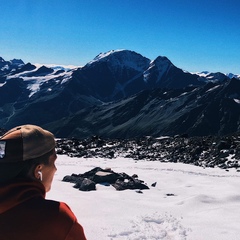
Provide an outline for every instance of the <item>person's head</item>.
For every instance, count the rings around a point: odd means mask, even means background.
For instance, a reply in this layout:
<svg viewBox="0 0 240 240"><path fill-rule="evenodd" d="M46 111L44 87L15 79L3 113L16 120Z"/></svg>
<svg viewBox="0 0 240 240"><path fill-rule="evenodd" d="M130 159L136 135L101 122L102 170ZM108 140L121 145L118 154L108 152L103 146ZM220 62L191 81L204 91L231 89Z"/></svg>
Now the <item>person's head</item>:
<svg viewBox="0 0 240 240"><path fill-rule="evenodd" d="M41 127L33 125L24 125L12 129L5 134L0 138L0 182L5 183L14 181L18 181L21 179L30 179L34 180L41 181L47 191L51 190L50 189L54 174L56 172L55 161L57 157L55 150L55 142L54 135L48 131L41 128Z"/></svg>

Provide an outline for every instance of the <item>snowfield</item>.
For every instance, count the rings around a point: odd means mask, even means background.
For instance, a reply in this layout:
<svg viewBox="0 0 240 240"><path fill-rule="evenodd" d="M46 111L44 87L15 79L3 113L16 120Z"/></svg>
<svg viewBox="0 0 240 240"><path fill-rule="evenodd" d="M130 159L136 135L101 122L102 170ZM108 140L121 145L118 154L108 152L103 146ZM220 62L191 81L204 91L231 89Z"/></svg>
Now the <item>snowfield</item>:
<svg viewBox="0 0 240 240"><path fill-rule="evenodd" d="M190 165L179 163L163 163L155 161L135 161L131 159L121 158L114 159L92 158L73 158L63 155L59 155L56 163L58 170L54 179L51 191L47 194L47 198L60 201L66 202L71 208L84 228L86 236L88 240L154 240L158 239L171 240L235 240L240 239L239 232L240 206L240 173L233 169L227 171L217 168L202 168ZM110 168L116 172L125 172L130 175L137 174L139 178L145 182L150 188L149 190L142 190L142 194L135 190L116 191L112 186L97 185L97 191L83 192L73 188L74 184L61 181L64 176L73 174L83 173L90 170L95 167ZM150 186L153 182L157 182L155 187Z"/></svg>

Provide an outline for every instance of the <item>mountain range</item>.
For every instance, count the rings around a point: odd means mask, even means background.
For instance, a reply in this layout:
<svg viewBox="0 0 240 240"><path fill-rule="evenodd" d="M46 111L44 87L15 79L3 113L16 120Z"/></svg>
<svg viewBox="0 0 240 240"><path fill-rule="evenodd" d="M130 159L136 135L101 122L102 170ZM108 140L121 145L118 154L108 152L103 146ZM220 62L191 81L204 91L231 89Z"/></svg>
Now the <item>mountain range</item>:
<svg viewBox="0 0 240 240"><path fill-rule="evenodd" d="M17 125L30 123L39 125L50 130L58 137L70 137L83 138L96 135L108 138L131 138L136 137L186 134L191 136L224 135L239 132L240 114L240 79L238 75L231 74L202 72L198 73L187 72L177 67L166 57L160 56L153 60L147 58L138 53L127 50L113 50L106 53L101 53L84 66L69 69L59 66L52 67L35 65L30 63L24 63L20 58L7 61L0 57L0 127L6 129L12 128Z"/></svg>

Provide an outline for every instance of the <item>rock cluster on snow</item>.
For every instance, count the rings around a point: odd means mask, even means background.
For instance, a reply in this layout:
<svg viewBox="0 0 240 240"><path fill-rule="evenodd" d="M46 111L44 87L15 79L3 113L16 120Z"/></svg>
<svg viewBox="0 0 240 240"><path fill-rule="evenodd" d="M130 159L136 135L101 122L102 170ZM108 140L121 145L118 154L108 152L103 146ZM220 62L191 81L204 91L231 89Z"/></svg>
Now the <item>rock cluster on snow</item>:
<svg viewBox="0 0 240 240"><path fill-rule="evenodd" d="M123 140L117 139L113 140L107 139L103 139L97 136L83 140L75 139L63 139L57 140L57 154L66 154L72 157L83 157L88 158L92 157L115 158L121 156L121 157L132 158L136 160L142 160L168 162L180 162L190 164L192 164L203 167L218 167L224 169L235 168L240 172L240 136L236 134L235 135L223 136L220 137L214 136L196 137L180 136L156 138L148 137L139 139Z"/></svg>
<svg viewBox="0 0 240 240"><path fill-rule="evenodd" d="M142 180L139 180L137 175L130 176L125 173L117 173L113 171L110 169L103 169L99 167L95 168L82 174L73 174L70 176L68 175L63 178L63 181L68 182L75 183L74 187L82 191L87 191L96 190L96 184L112 185L116 190L137 189L149 189L149 187L148 186L144 184Z"/></svg>

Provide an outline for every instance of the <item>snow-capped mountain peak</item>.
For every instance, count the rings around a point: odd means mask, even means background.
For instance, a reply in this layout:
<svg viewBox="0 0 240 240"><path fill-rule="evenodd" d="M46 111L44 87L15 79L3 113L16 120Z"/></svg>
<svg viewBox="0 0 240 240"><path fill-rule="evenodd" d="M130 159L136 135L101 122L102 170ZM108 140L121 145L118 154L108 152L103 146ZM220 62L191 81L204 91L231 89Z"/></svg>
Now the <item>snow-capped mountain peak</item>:
<svg viewBox="0 0 240 240"><path fill-rule="evenodd" d="M100 61L105 59L111 55L112 55L119 52L125 51L124 49L121 49L117 50L111 50L107 52L98 54L93 60L94 61L89 62L92 63L90 62Z"/></svg>
<svg viewBox="0 0 240 240"><path fill-rule="evenodd" d="M230 78L236 77L234 78L239 78L239 76L232 74L226 74L219 72L214 72L216 73L206 71L202 71L202 72L195 73L199 76L199 80L201 81L208 82L214 82L223 81L229 78L232 79Z"/></svg>
<svg viewBox="0 0 240 240"><path fill-rule="evenodd" d="M10 60L10 63L13 65L19 66L23 66L25 63L20 59L12 59L14 60Z"/></svg>
<svg viewBox="0 0 240 240"><path fill-rule="evenodd" d="M6 62L5 61L1 56L0 58L0 63Z"/></svg>
<svg viewBox="0 0 240 240"><path fill-rule="evenodd" d="M158 73L156 82L160 82L163 76L163 75L167 73L171 66L173 66L173 65L170 60L166 57L158 56L155 60L151 61L151 62L148 69L144 72L144 80L145 82L149 82L149 76L151 76L151 73L156 72Z"/></svg>
<svg viewBox="0 0 240 240"><path fill-rule="evenodd" d="M160 57L158 57L153 61L151 63L150 68L155 67L162 72L165 72L169 67L173 66L173 65L170 60L166 57L158 56Z"/></svg>
<svg viewBox="0 0 240 240"><path fill-rule="evenodd" d="M87 65L88 66L92 64L94 64L102 62L106 62L112 66L110 67L126 67L134 69L138 71L142 71L147 69L149 64L150 64L150 60L147 58L133 51L121 49L122 50L112 50L108 52L104 53L101 53L94 58L92 62L91 60Z"/></svg>
<svg viewBox="0 0 240 240"><path fill-rule="evenodd" d="M226 76L228 76L230 79L235 78L239 78L240 80L240 75L231 73L227 73Z"/></svg>
<svg viewBox="0 0 240 240"><path fill-rule="evenodd" d="M24 63L21 59L14 59L9 61L5 61L1 56L0 59L0 70L3 71L7 70L10 71L21 67L25 64Z"/></svg>

